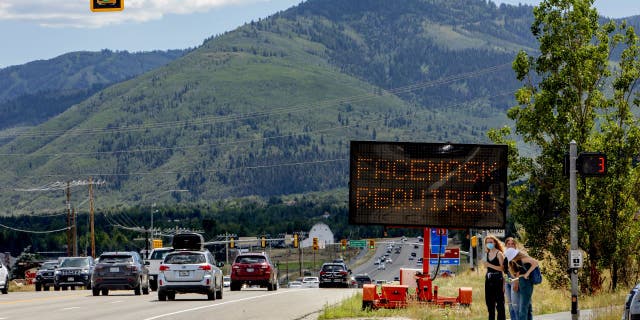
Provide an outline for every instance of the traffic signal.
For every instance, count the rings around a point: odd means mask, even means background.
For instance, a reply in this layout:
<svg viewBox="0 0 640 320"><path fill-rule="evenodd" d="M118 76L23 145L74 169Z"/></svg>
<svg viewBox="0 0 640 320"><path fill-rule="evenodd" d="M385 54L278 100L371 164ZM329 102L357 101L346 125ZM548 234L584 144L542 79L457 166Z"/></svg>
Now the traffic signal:
<svg viewBox="0 0 640 320"><path fill-rule="evenodd" d="M342 250L346 250L347 245L347 241L346 239L342 239L341 242L341 246Z"/></svg>
<svg viewBox="0 0 640 320"><path fill-rule="evenodd" d="M230 239L229 246L230 248L234 248L235 246L235 241L233 237L231 238Z"/></svg>
<svg viewBox="0 0 640 320"><path fill-rule="evenodd" d="M262 236L261 241L261 248L266 248L266 237L264 236Z"/></svg>
<svg viewBox="0 0 640 320"><path fill-rule="evenodd" d="M294 248L298 248L299 246L299 237L297 233L296 232L293 236L293 246Z"/></svg>
<svg viewBox="0 0 640 320"><path fill-rule="evenodd" d="M319 248L318 242L318 238L316 237L314 237L313 240L313 250L318 250Z"/></svg>
<svg viewBox="0 0 640 320"><path fill-rule="evenodd" d="M475 248L476 246L477 248L477 236L472 236L470 240L471 242L471 247Z"/></svg>
<svg viewBox="0 0 640 320"><path fill-rule="evenodd" d="M90 0L90 7L91 11L96 12L120 11L124 10L124 0Z"/></svg>
<svg viewBox="0 0 640 320"><path fill-rule="evenodd" d="M369 241L369 248L371 249L375 249L375 240L371 239Z"/></svg>
<svg viewBox="0 0 640 320"><path fill-rule="evenodd" d="M602 153L592 152L583 152L578 155L576 162L576 167L578 172L585 176L605 176L607 171L606 155Z"/></svg>

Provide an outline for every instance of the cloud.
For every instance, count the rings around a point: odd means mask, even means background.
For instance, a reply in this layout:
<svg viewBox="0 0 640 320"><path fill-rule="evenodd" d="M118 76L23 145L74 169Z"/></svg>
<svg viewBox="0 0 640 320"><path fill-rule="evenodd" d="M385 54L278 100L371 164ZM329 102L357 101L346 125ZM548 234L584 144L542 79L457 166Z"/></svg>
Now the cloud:
<svg viewBox="0 0 640 320"><path fill-rule="evenodd" d="M124 0L125 7L124 11L95 13L90 10L90 0L69 0L50 2L39 0L2 0L0 4L0 20L11 20L29 22L42 26L51 27L97 28L109 25L133 22L143 22L160 19L168 14L184 14L199 13L226 6L238 5L270 1L268 0Z"/></svg>

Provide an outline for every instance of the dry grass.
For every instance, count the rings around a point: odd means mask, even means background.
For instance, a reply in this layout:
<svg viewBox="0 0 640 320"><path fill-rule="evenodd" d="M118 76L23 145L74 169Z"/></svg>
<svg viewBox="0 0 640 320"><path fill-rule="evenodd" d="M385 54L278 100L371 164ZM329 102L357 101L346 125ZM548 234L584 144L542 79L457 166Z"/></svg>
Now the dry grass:
<svg viewBox="0 0 640 320"><path fill-rule="evenodd" d="M474 271L468 271L461 272L456 277L435 279L434 284L439 286L439 296L457 297L459 287L472 287L473 297L473 304L469 307L452 307L444 308L435 306L413 305L405 309L395 310L383 310L365 311L361 310L362 302L362 297L360 293L336 306L327 306L319 319L333 319L357 317L362 318L389 317L404 317L412 319L487 319L484 290L484 270ZM613 293L606 292L593 296L579 296L579 305L580 309L590 309L595 310L593 319L603 320L620 319L624 299L628 290L624 289ZM570 289L553 289L546 280L535 287L533 297L533 313L536 315L561 312L570 310ZM505 309L508 316L508 310L505 304Z"/></svg>

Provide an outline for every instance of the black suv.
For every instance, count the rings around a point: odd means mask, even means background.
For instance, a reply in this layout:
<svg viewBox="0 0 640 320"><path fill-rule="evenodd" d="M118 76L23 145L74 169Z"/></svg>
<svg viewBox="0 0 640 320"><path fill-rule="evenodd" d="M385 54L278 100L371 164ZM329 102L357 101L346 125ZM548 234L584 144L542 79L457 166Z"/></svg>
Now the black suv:
<svg viewBox="0 0 640 320"><path fill-rule="evenodd" d="M349 283L351 271L347 267L344 263L324 263L319 274L319 281L320 279L319 287L324 288L333 286L340 287L349 287Z"/></svg>
<svg viewBox="0 0 640 320"><path fill-rule="evenodd" d="M58 265L58 260L52 260L50 261L46 261L41 265L36 274L35 283L35 290L40 292L43 288L45 292L48 291L50 287L54 286L54 272Z"/></svg>
<svg viewBox="0 0 640 320"><path fill-rule="evenodd" d="M371 277L367 274L366 273L364 274L359 274L355 275L354 279L356 283L355 285L359 288L362 288L364 284L369 284L373 283L373 281Z"/></svg>
<svg viewBox="0 0 640 320"><path fill-rule="evenodd" d="M145 294L149 294L149 285L148 270L137 252L132 251L130 252L105 252L100 256L91 279L92 289L93 296L98 296L100 292L104 295L108 295L109 290L133 290L135 295Z"/></svg>
<svg viewBox="0 0 640 320"><path fill-rule="evenodd" d="M82 286L87 289L91 289L91 278L94 266L94 261L92 257L66 257L61 258L57 268L54 272L54 289L57 290L61 289L66 291L69 287L74 291L76 286Z"/></svg>

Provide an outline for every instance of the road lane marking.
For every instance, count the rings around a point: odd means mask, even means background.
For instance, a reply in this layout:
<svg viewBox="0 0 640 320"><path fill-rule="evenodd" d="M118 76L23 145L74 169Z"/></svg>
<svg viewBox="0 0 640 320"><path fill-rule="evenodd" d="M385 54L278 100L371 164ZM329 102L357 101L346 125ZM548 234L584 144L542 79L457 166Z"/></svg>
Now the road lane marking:
<svg viewBox="0 0 640 320"><path fill-rule="evenodd" d="M75 306L73 307L62 308L61 310L65 311L68 310L80 309L80 307Z"/></svg>
<svg viewBox="0 0 640 320"><path fill-rule="evenodd" d="M274 295L283 294L292 291L281 291L274 293L261 295L259 296L249 297L230 301L226 301L212 305L203 306L187 309L177 311L146 318L143 320L152 320L170 316L183 313L209 308L213 308L224 305L239 302L247 301Z"/></svg>
<svg viewBox="0 0 640 320"><path fill-rule="evenodd" d="M113 304L117 303L121 303L124 301L120 300L117 300L109 303Z"/></svg>
<svg viewBox="0 0 640 320"><path fill-rule="evenodd" d="M38 301L52 300L57 299L62 299L75 297L86 296L85 294L76 294L78 295L58 296L48 297L29 299L16 300L10 301L6 301L0 302L0 305L4 305L20 303L25 302L30 303Z"/></svg>

